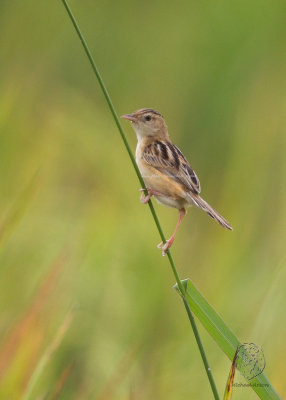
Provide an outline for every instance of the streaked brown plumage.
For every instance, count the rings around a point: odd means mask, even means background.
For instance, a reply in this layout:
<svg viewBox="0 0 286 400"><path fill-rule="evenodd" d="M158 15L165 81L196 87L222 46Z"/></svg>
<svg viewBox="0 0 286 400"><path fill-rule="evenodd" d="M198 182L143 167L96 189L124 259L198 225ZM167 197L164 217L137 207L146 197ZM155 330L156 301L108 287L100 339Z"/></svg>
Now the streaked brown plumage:
<svg viewBox="0 0 286 400"><path fill-rule="evenodd" d="M137 136L138 142L136 150L136 161L145 183L148 190L148 195L141 198L142 202L147 203L153 194L158 202L166 206L178 209L180 216L175 230L172 236L164 245L161 242L157 247L162 248L164 256L173 242L178 228L186 212L185 208L194 204L203 210L225 228L232 230L232 228L228 222L204 200L200 196L201 189L199 179L182 153L171 141L169 137L167 126L161 114L153 109L141 109L131 114L124 115L121 117L130 120Z"/></svg>

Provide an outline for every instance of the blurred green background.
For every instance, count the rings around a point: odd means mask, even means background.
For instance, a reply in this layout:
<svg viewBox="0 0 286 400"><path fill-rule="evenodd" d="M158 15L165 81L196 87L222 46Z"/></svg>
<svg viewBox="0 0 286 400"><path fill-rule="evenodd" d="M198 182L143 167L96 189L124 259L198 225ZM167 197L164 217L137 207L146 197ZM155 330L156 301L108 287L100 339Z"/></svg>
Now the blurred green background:
<svg viewBox="0 0 286 400"><path fill-rule="evenodd" d="M60 0L49 2L0 0L0 135L1 179L0 213L0 399L155 399L159 400L210 399L212 395L183 305L172 287L175 281L167 260L155 247L160 240L148 208L139 202L139 184L113 120L78 39ZM285 284L286 174L285 151L286 101L285 2L275 1L191 2L87 1L71 0L70 4L99 67L119 115L149 106L160 111L166 119L171 137L183 151L200 178L203 197L232 223L234 233L224 230L198 209L191 209L178 234L173 251L181 278L190 278L241 340L262 346L266 360L266 374L281 396L286 395L285 370ZM198 322L201 334L220 394L224 391L230 363ZM177 219L177 211L155 205L167 237L171 234ZM256 394L249 388L234 388L234 399L256 399ZM123 121L128 140L135 151L136 138L128 123ZM245 382L237 372L236 382Z"/></svg>

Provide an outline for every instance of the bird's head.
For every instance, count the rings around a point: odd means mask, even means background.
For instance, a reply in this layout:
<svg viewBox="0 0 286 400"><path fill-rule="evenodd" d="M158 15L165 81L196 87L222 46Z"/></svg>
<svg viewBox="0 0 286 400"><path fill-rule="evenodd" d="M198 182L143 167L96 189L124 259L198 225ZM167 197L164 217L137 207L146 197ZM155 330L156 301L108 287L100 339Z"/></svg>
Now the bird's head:
<svg viewBox="0 0 286 400"><path fill-rule="evenodd" d="M133 128L137 135L138 139L142 139L144 137L157 137L155 138L161 137L166 138L164 137L168 136L167 126L162 115L158 112L154 110L149 108L147 108L138 110L131 114L125 114L120 117L131 121Z"/></svg>

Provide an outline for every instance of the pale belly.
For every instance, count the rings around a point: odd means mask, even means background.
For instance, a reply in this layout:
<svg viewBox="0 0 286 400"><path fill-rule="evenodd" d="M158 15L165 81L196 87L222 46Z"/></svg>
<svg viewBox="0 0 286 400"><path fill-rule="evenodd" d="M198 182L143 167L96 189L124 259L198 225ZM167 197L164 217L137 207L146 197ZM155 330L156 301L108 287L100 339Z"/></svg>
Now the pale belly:
<svg viewBox="0 0 286 400"><path fill-rule="evenodd" d="M188 207L192 204L187 203L185 199L182 198L178 199L174 199L170 197L154 195L154 196L158 203L159 203L167 207L175 208L180 209L187 207Z"/></svg>

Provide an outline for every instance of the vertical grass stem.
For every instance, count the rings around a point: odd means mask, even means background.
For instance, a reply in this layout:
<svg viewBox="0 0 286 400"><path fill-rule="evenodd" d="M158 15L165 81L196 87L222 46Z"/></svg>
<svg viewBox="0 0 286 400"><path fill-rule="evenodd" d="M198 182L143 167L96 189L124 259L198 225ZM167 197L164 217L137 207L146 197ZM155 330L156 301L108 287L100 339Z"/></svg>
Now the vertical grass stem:
<svg viewBox="0 0 286 400"><path fill-rule="evenodd" d="M69 16L81 42L92 67L110 110L112 114L132 163L142 188L146 189L143 179L139 170L132 152L121 125L119 119L105 85L97 67L90 52L86 42L72 13L66 1L67 0L61 0ZM192 312L186 299L185 290L179 276L173 259L170 250L168 250L167 255L174 275L179 289L181 293L184 305L193 330L194 334L204 365L215 400L219 400L218 394L212 373L200 337ZM166 242L165 236L162 229L153 205L149 200L148 204L161 238L164 243Z"/></svg>

